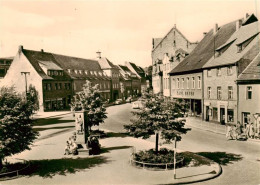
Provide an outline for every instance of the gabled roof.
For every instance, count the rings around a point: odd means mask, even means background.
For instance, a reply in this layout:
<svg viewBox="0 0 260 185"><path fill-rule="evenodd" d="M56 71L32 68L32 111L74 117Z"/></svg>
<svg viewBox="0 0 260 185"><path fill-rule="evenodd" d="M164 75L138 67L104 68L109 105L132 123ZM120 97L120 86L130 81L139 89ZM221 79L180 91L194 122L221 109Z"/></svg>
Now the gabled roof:
<svg viewBox="0 0 260 185"><path fill-rule="evenodd" d="M237 81L239 82L248 81L260 81L260 53L258 53L258 54L254 59L247 67L238 77Z"/></svg>
<svg viewBox="0 0 260 185"><path fill-rule="evenodd" d="M163 42L165 38L167 38L168 35L174 30L178 32L187 42L188 40L188 43L192 44L192 42L191 42L179 31L176 27L176 25L173 26L175 27L172 27L168 33L162 38L159 38L162 40L158 41L160 40L156 40L157 44L158 45L154 46L153 50L152 48L152 53L160 44L161 43Z"/></svg>
<svg viewBox="0 0 260 185"><path fill-rule="evenodd" d="M85 59L74 57L62 55L51 53L39 51L25 50L24 48L22 51L32 65L38 73L43 79L60 79L58 78L65 79L87 79L85 78L94 79L111 79L107 76L103 75L103 72L99 64L96 60ZM56 75L58 76L49 76L45 73L41 67L41 65L45 65L49 68L55 70L64 70L64 75L62 76ZM91 71L95 72L92 74L90 74L90 70ZM72 71L69 74L68 70ZM76 69L77 73L75 71ZM87 71L87 73L84 72Z"/></svg>
<svg viewBox="0 0 260 185"><path fill-rule="evenodd" d="M137 65L131 62L129 62L129 63L136 72L141 78L144 78L145 77L145 73L143 69L141 67L135 66Z"/></svg>
<svg viewBox="0 0 260 185"><path fill-rule="evenodd" d="M243 55L247 53L256 43L259 38L257 39L258 38L255 39L240 52L236 51L238 50L237 46L241 44L250 39L252 39L258 35L259 31L259 26L258 22L255 22L241 27L233 34L223 46L228 46L228 49L222 53L219 57L213 58L202 67L204 68L208 68L212 67L221 66L229 64L233 64L235 63L242 58ZM230 44L230 46L227 45Z"/></svg>
<svg viewBox="0 0 260 185"><path fill-rule="evenodd" d="M202 68L214 55L216 47L217 48L225 43L235 31L236 29L236 21L221 26L215 35L214 36L213 29L212 29L208 32L195 48L189 55L172 70L169 74L187 73L198 70L202 70Z"/></svg>
<svg viewBox="0 0 260 185"><path fill-rule="evenodd" d="M111 62L106 58L103 57L101 58L98 59L99 66L100 64L101 69L107 69L116 68L114 69L118 68Z"/></svg>

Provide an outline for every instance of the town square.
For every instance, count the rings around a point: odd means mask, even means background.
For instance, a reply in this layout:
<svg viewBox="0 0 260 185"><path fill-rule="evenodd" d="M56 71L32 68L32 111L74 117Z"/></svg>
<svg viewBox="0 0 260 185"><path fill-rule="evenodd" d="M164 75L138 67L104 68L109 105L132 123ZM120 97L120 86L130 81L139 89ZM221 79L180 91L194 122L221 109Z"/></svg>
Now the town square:
<svg viewBox="0 0 260 185"><path fill-rule="evenodd" d="M241 185L245 184L260 185L260 46L259 1L248 0L234 1L179 1L175 0L165 1L148 0L134 1L55 1L45 0L37 2L28 0L16 1L0 0L0 166L0 185L22 184L101 184L204 184L217 185L222 184Z"/></svg>

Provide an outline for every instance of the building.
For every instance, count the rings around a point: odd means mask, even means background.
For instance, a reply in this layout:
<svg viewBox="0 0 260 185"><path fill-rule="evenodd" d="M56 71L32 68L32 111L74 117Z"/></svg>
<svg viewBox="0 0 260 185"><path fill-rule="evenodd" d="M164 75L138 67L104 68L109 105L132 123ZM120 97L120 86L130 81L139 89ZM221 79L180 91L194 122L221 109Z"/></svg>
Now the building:
<svg viewBox="0 0 260 185"><path fill-rule="evenodd" d="M138 89L139 91L141 87L141 85L140 81L136 74L131 71L127 66L122 65L118 65L118 67L120 70L121 77L120 84L122 94L125 99L128 97L132 96L137 96Z"/></svg>
<svg viewBox="0 0 260 185"><path fill-rule="evenodd" d="M259 25L257 19L249 19L252 21L248 21L249 17L243 22L242 18L236 22L236 30L232 36L222 45L215 49L215 56L208 62L203 66L204 102L204 119L208 121L214 121L224 123L237 124L237 111L238 91L236 83L237 78L240 74L259 52ZM254 15L249 16L254 18Z"/></svg>
<svg viewBox="0 0 260 185"><path fill-rule="evenodd" d="M9 57L5 58L0 58L0 78L4 78L4 77L6 74L12 62L14 57Z"/></svg>
<svg viewBox="0 0 260 185"><path fill-rule="evenodd" d="M260 124L260 71L260 53L258 53L258 54L252 61L238 77L237 81L238 89L238 117L238 121L244 125L248 123L254 123L254 124L259 126ZM260 45L258 45L258 50L260 49Z"/></svg>
<svg viewBox="0 0 260 185"><path fill-rule="evenodd" d="M236 21L229 23L219 27L216 23L215 27L205 34L204 38L200 41L196 48L181 62L169 73L171 77L170 79L171 87L170 96L179 99L183 99L190 104L190 113L193 115L197 115L202 116L203 108L203 100L204 96L203 92L203 71L202 67L209 61L213 58L215 53L215 49L223 45L233 34L236 30Z"/></svg>
<svg viewBox="0 0 260 185"><path fill-rule="evenodd" d="M101 92L104 99L111 99L111 78L103 72L98 61L55 54L46 52L43 50L39 51L27 50L22 47L24 46L19 46L19 50L12 63L5 77L1 82L1 86L14 86L18 92L26 92L26 83L35 86L35 87L39 94L40 111L60 110L69 109L69 105L74 94L82 90L83 85L88 79L93 85L98 84ZM20 74L25 73L27 74L25 78Z"/></svg>
<svg viewBox="0 0 260 185"><path fill-rule="evenodd" d="M120 75L118 67L116 66L106 58L105 57L101 57L101 52L98 51L97 54L97 60L99 64L102 71L109 77L110 77L111 81L111 85L110 90L111 96L110 100L113 101L119 98L120 94L120 83L119 81Z"/></svg>
<svg viewBox="0 0 260 185"><path fill-rule="evenodd" d="M167 96L169 96L169 77L168 72L169 72L185 57L196 47L197 43L193 43L188 40L176 27L176 25L174 25L174 27L162 38L153 38L152 45L153 43L152 52L152 68L153 66L152 75L152 84L154 93L163 93Z"/></svg>

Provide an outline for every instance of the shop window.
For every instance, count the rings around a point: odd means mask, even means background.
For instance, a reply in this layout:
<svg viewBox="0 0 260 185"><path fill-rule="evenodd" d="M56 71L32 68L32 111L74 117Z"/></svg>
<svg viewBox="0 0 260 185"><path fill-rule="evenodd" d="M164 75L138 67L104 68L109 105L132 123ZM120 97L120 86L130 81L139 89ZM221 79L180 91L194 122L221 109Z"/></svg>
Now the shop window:
<svg viewBox="0 0 260 185"><path fill-rule="evenodd" d="M246 94L247 98L246 96L247 99L252 99L252 86L247 86L247 90Z"/></svg>
<svg viewBox="0 0 260 185"><path fill-rule="evenodd" d="M227 116L227 121L230 122L234 122L234 110L232 109L228 109L227 112L228 118Z"/></svg>

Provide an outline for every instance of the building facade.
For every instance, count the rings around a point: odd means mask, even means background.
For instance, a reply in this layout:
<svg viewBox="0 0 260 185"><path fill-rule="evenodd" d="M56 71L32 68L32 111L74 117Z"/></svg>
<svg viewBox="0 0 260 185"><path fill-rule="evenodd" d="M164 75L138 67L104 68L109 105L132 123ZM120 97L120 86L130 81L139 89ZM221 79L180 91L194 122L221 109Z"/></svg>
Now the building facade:
<svg viewBox="0 0 260 185"><path fill-rule="evenodd" d="M257 21L244 23L243 20L238 20L236 23L236 30L232 36L222 45L215 50L215 56L208 62L203 66L203 70L204 96L204 119L207 121L214 121L219 122L223 124L227 123L232 124L236 124L238 115L237 114L238 90L237 86L235 82L238 76L247 66L258 53L259 43L259 38L257 33L258 23Z"/></svg>
<svg viewBox="0 0 260 185"><path fill-rule="evenodd" d="M4 77L6 74L13 60L13 57L10 57L6 58L0 58L0 78L4 78Z"/></svg>
<svg viewBox="0 0 260 185"><path fill-rule="evenodd" d="M182 61L182 56L178 55L179 53L178 51L181 49L183 54L183 52L188 54L189 53L196 47L197 43L193 43L188 40L176 27L176 25L174 25L174 27L162 38L153 38L152 59L152 68L153 66L152 75L152 84L154 93L163 93L167 86L166 84L170 81L169 80L168 72L172 70L176 65L174 62L180 62L181 59ZM166 93L165 95L169 96L169 88L167 88ZM186 54L183 56L185 57L187 55Z"/></svg>

